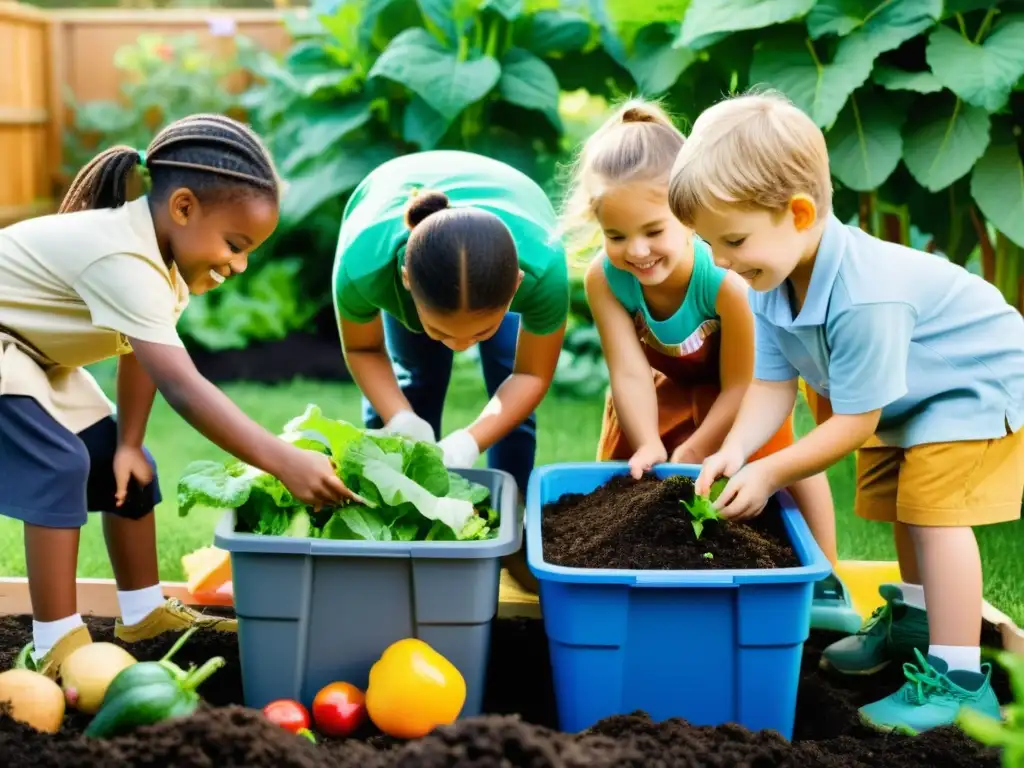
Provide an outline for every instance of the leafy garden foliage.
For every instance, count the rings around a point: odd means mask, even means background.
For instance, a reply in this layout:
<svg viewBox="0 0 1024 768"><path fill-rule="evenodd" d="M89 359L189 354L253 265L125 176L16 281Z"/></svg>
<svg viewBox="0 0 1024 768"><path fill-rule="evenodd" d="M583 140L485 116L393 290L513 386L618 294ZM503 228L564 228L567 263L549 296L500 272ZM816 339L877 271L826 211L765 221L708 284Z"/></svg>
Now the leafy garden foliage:
<svg viewBox="0 0 1024 768"><path fill-rule="evenodd" d="M285 425L280 438L300 448L321 452L331 457L341 480L363 500L317 511L297 500L275 476L234 459L223 462L203 460L190 463L179 480L177 491L179 515L185 517L196 506L237 511L236 530L260 535L379 541L473 540L495 538L500 522L488 489L444 467L442 450L436 445L383 434L325 416L317 405L312 405Z"/></svg>
<svg viewBox="0 0 1024 768"><path fill-rule="evenodd" d="M462 148L502 159L536 179L558 204L561 196L561 168L580 140L602 120L604 104L633 94L662 99L685 129L706 106L752 87L778 88L809 114L826 133L836 191L836 213L884 238L927 248L979 271L1019 307L1024 300L1024 164L1021 151L1024 99L1024 0L667 0L633 5L615 0L318 0L310 8L290 14L285 22L294 43L282 57L238 38L238 61L257 81L236 102L270 144L288 185L279 230L254 263L292 257L297 265L298 298L266 297L310 310L279 313L294 327L330 305L330 275L341 212L348 194L372 168L399 154L434 148ZM250 304L242 311L200 314L194 336L204 345L239 346L248 333L279 333L243 319L257 310ZM572 355L594 372L589 340L582 328ZM234 335L216 338L221 319ZM589 387L595 376L577 376Z"/></svg>
<svg viewBox="0 0 1024 768"><path fill-rule="evenodd" d="M526 171L558 197L556 166L571 150L559 94L580 89L610 100L632 93L661 98L687 124L714 101L751 87L773 87L785 93L826 131L837 189L837 209L880 235L909 242L911 219L932 237L934 247L961 264L981 244L984 269L1012 301L1019 301L1021 247L1024 243L1024 172L1019 143L1024 110L1024 3L924 0L696 0L644 8L648 18L636 22L626 5L597 0L562 3L513 0L331 0L291 28L297 43L281 61L265 54L254 55L254 69L266 83L248 93L245 102L270 136L294 187L287 198L286 223L295 227L323 204L341 199L375 165L400 153L440 147L458 147L496 156ZM995 245L984 220L999 234Z"/></svg>
<svg viewBox="0 0 1024 768"><path fill-rule="evenodd" d="M965 733L981 743L1002 750L1002 768L1018 768L1024 764L1024 653L1003 650L990 651L986 648L986 654L992 657L1007 673L1014 701L1003 707L1002 721L967 708L962 709L957 719L957 724Z"/></svg>

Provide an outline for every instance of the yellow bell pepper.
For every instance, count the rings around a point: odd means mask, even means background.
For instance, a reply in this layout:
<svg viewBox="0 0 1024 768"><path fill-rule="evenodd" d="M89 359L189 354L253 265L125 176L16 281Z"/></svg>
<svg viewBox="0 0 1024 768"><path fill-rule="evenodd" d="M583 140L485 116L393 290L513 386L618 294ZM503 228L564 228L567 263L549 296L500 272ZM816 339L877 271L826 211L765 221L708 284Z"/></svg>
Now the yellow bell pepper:
<svg viewBox="0 0 1024 768"><path fill-rule="evenodd" d="M449 661L423 641L415 638L407 638L393 643L371 667L365 701L368 716L381 731L396 738L410 739L424 736L436 727L453 723L461 712L466 696L466 683L460 671Z"/></svg>

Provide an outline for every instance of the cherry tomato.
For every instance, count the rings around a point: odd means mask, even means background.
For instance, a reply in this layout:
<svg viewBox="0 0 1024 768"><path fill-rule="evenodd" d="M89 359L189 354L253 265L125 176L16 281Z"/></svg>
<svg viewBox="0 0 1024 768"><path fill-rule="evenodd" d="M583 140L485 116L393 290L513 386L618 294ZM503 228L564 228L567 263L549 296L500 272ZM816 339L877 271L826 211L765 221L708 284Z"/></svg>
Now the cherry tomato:
<svg viewBox="0 0 1024 768"><path fill-rule="evenodd" d="M293 733L297 734L304 729L308 729L310 725L310 717L308 712L302 704L294 700L282 699L267 704L263 711L264 716L273 723Z"/></svg>
<svg viewBox="0 0 1024 768"><path fill-rule="evenodd" d="M363 693L358 687L346 682L335 682L329 684L319 691L313 702L313 717L317 730L326 736L335 737L344 737L353 733L363 722L366 716L365 698Z"/></svg>

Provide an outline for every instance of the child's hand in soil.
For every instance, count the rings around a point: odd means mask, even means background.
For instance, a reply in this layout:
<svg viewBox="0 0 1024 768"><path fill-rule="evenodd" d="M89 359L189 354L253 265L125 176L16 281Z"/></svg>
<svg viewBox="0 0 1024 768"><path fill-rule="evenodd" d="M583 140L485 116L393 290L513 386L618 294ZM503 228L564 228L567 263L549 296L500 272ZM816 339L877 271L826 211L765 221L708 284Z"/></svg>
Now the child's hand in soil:
<svg viewBox="0 0 1024 768"><path fill-rule="evenodd" d="M134 446L119 446L115 452L113 460L113 470L115 481L115 498L116 506L120 507L126 499L129 480L134 477L140 487L146 487L153 480L153 470L141 448Z"/></svg>
<svg viewBox="0 0 1024 768"><path fill-rule="evenodd" d="M635 479L640 479L644 473L651 470L654 465L665 462L668 457L667 452L661 441L656 443L646 444L640 446L630 459L628 463L631 476Z"/></svg>
<svg viewBox="0 0 1024 768"><path fill-rule="evenodd" d="M756 461L745 466L733 475L713 505L724 518L735 521L748 519L756 516L762 512L769 498L776 490L771 475L765 468L763 462Z"/></svg>
<svg viewBox="0 0 1024 768"><path fill-rule="evenodd" d="M694 490L698 495L709 496L712 484L720 477L730 478L737 474L743 466L744 457L739 453L726 448L703 459L701 471L694 483Z"/></svg>

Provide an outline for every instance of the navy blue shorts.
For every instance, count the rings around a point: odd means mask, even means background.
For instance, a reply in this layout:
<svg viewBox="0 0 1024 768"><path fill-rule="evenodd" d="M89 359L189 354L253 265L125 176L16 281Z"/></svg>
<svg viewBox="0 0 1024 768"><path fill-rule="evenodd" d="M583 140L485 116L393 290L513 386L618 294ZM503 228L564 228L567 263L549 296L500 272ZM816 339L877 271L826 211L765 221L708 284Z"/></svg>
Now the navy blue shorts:
<svg viewBox="0 0 1024 768"><path fill-rule="evenodd" d="M137 520L151 512L161 499L154 460L149 452L144 452L154 472L152 483L142 488L132 477L125 502L119 509L116 505L113 460L117 445L117 424L113 418L105 418L76 435L57 422L32 397L0 396L0 514L39 526L58 528L81 528L87 521L87 512L103 512Z"/></svg>

